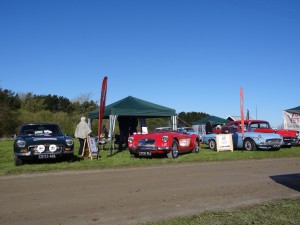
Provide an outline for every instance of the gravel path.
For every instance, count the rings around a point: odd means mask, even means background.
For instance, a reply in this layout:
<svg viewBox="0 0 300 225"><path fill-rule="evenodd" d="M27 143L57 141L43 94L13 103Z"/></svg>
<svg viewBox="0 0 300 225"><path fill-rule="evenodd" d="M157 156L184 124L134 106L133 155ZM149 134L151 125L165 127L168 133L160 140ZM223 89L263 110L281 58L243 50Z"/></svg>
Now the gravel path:
<svg viewBox="0 0 300 225"><path fill-rule="evenodd" d="M169 218L174 216L194 214L208 210L223 210L283 198L300 197L300 158L286 158L282 159L251 160L243 161L187 163L183 164L119 169L107 169L87 171L44 173L15 176L0 177L0 224L11 225L88 225L100 224L111 225L121 225L134 224L144 221L152 221Z"/></svg>

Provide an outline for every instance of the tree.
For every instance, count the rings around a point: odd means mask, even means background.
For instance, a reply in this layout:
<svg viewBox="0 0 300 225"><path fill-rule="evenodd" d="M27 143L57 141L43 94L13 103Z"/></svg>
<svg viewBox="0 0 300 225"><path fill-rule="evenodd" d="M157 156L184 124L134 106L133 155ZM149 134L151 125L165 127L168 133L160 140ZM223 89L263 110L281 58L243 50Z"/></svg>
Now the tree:
<svg viewBox="0 0 300 225"><path fill-rule="evenodd" d="M192 126L192 123L197 120L208 117L210 115L202 112L190 112L184 113L186 112L180 112L178 115L178 127L188 126Z"/></svg>
<svg viewBox="0 0 300 225"><path fill-rule="evenodd" d="M19 99L17 95L13 92L9 90L0 88L0 125L1 123L0 130L0 137L10 136L11 134L15 133L18 126L19 126L20 122L18 119L19 113L18 115L18 110L21 106L20 100Z"/></svg>
<svg viewBox="0 0 300 225"><path fill-rule="evenodd" d="M90 101L91 93L87 93L89 94L82 94L76 98L72 101L74 108L74 110L78 113L83 116L88 114L88 112L94 110L98 108L98 107L97 103L91 100Z"/></svg>

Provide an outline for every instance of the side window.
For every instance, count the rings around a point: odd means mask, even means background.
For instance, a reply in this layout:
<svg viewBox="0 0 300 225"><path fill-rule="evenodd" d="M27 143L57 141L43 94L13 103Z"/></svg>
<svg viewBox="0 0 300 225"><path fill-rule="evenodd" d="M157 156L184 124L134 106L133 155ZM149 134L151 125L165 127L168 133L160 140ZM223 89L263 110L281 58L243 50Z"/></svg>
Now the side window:
<svg viewBox="0 0 300 225"><path fill-rule="evenodd" d="M251 123L250 127L256 129L254 128L258 128L259 127L257 123Z"/></svg>

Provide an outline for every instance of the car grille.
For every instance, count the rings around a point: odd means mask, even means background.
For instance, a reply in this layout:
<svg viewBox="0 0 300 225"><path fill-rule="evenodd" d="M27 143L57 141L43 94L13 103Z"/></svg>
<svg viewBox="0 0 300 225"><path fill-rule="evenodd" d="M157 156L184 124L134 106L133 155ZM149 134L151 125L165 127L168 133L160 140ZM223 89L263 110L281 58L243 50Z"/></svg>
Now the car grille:
<svg viewBox="0 0 300 225"><path fill-rule="evenodd" d="M283 137L283 141L286 143L289 143L296 142L296 139L295 139L291 137Z"/></svg>
<svg viewBox="0 0 300 225"><path fill-rule="evenodd" d="M267 144L272 145L280 145L281 143L281 139L267 139L266 142Z"/></svg>
<svg viewBox="0 0 300 225"><path fill-rule="evenodd" d="M155 139L142 139L138 141L138 148L143 149L154 149L155 147Z"/></svg>

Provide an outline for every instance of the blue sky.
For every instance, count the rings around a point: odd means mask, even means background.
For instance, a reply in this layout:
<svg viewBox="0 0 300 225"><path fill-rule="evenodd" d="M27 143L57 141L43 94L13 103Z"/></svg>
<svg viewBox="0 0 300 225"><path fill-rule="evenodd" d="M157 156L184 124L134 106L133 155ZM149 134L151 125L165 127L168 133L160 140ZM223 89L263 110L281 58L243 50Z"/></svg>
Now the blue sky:
<svg viewBox="0 0 300 225"><path fill-rule="evenodd" d="M125 0L0 0L0 87L18 93L49 94L67 97L72 100L79 96L90 94L92 100L99 102L101 85L104 75L108 77L107 105L128 96L132 96L175 109L177 113L183 112L202 112L225 118L229 115L240 115L240 88L244 87L244 111L249 110L251 117L268 120L274 128L283 124L283 110L300 105L300 1L294 0Z"/></svg>

